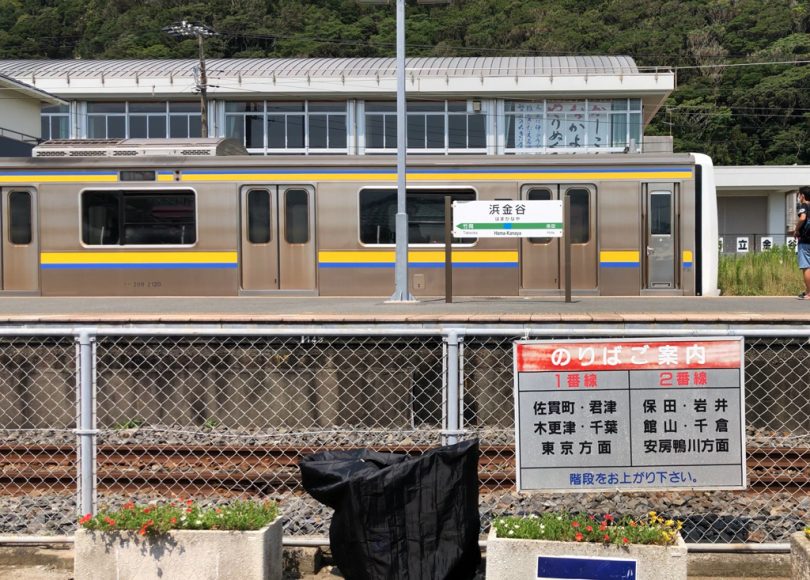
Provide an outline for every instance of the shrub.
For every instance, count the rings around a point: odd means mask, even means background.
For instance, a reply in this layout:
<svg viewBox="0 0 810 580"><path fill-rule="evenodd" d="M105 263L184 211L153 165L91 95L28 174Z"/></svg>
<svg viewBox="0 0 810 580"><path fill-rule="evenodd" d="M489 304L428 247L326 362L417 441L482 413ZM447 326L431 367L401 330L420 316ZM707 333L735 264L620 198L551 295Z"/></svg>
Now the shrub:
<svg viewBox="0 0 810 580"><path fill-rule="evenodd" d="M257 530L274 521L278 516L278 509L275 502L237 501L221 507L200 507L190 500L138 505L130 501L117 510L101 510L97 515L87 514L79 519L79 523L84 529L103 531L115 531L126 530L137 531L141 536L162 534L174 529L199 530L233 530L238 531Z"/></svg>
<svg viewBox="0 0 810 580"><path fill-rule="evenodd" d="M509 516L496 519L493 523L498 538L517 539L534 539L558 541L587 542L622 545L631 544L658 545L669 545L674 544L681 526L681 521L666 519L654 512L650 512L646 517L639 519L628 517L617 519L608 514L598 516L581 514L556 514L550 513L521 517Z"/></svg>

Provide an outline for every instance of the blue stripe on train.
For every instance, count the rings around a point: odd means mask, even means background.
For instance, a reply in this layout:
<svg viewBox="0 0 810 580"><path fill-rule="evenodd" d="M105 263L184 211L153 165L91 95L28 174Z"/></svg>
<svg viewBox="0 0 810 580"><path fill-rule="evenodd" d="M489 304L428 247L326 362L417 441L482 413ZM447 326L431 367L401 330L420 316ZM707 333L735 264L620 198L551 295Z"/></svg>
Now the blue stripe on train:
<svg viewBox="0 0 810 580"><path fill-rule="evenodd" d="M237 263L88 263L84 264L70 263L63 264L41 264L41 269L45 270L58 269L237 269Z"/></svg>

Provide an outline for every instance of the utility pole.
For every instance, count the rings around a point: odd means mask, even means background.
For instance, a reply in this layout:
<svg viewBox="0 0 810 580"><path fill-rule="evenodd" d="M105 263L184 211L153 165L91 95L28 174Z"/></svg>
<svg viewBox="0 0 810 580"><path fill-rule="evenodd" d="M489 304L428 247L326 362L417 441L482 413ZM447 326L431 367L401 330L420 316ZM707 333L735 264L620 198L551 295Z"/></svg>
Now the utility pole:
<svg viewBox="0 0 810 580"><path fill-rule="evenodd" d="M406 178L407 127L406 94L406 65L405 8L406 0L396 0L396 88L397 134L397 211L395 215L395 289L388 302L416 303L415 298L410 294L408 279L408 228ZM453 0L417 0L417 4L448 4ZM389 0L356 0L361 4L389 4Z"/></svg>
<svg viewBox="0 0 810 580"><path fill-rule="evenodd" d="M201 131L202 137L208 137L207 91L207 78L205 65L204 44L204 39L218 34L213 29L205 25L193 24L185 20L180 23L165 27L162 30L174 38L189 38L196 37L198 42L199 62L200 60L199 69L200 73L196 83L196 87L200 94L201 118Z"/></svg>

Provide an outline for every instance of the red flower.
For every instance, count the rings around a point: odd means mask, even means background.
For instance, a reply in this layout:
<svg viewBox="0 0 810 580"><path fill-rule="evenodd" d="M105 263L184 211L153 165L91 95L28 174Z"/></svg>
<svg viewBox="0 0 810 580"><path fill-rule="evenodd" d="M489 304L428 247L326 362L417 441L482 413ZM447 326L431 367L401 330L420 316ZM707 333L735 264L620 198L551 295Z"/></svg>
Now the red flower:
<svg viewBox="0 0 810 580"><path fill-rule="evenodd" d="M637 523L633 520L632 519L629 523L630 526L632 527L636 527L637 525Z"/></svg>
<svg viewBox="0 0 810 580"><path fill-rule="evenodd" d="M579 527L579 525L580 525L578 521L575 521L571 523L571 526L575 528Z"/></svg>
<svg viewBox="0 0 810 580"><path fill-rule="evenodd" d="M93 517L91 513L87 513L79 519L79 524L82 525L90 521Z"/></svg>
<svg viewBox="0 0 810 580"><path fill-rule="evenodd" d="M587 532L591 532L593 531L593 527L589 525L585 527L585 529Z"/></svg>
<svg viewBox="0 0 810 580"><path fill-rule="evenodd" d="M599 527L599 531L606 531L607 527L607 524L604 522L602 522Z"/></svg>
<svg viewBox="0 0 810 580"><path fill-rule="evenodd" d="M579 532L578 531L575 535L576 542L577 541L581 541L583 538L583 534Z"/></svg>
<svg viewBox="0 0 810 580"><path fill-rule="evenodd" d="M191 513L193 511L192 508L187 508L186 511L186 513Z"/></svg>
<svg viewBox="0 0 810 580"><path fill-rule="evenodd" d="M111 518L109 516L105 516L104 520L105 522L106 523L111 526L115 526L116 522Z"/></svg>
<svg viewBox="0 0 810 580"><path fill-rule="evenodd" d="M604 519L607 522L612 522L614 519L614 517L610 514L605 514Z"/></svg>
<svg viewBox="0 0 810 580"><path fill-rule="evenodd" d="M176 524L177 520L176 517L172 517L170 520L171 525L172 524Z"/></svg>
<svg viewBox="0 0 810 580"><path fill-rule="evenodd" d="M624 537L623 536L622 541L625 544L629 543L629 542L628 538Z"/></svg>
<svg viewBox="0 0 810 580"><path fill-rule="evenodd" d="M603 538L605 542L609 542L610 540L610 538L608 534L605 534Z"/></svg>
<svg viewBox="0 0 810 580"><path fill-rule="evenodd" d="M128 502L124 504L123 503L122 509L127 510L131 510L135 508L135 506L134 502Z"/></svg>
<svg viewBox="0 0 810 580"><path fill-rule="evenodd" d="M190 506L193 504L193 500L192 499L188 499L186 502L187 505Z"/></svg>
<svg viewBox="0 0 810 580"><path fill-rule="evenodd" d="M151 511L151 508L149 507L147 507L143 509L143 513L148 515Z"/></svg>

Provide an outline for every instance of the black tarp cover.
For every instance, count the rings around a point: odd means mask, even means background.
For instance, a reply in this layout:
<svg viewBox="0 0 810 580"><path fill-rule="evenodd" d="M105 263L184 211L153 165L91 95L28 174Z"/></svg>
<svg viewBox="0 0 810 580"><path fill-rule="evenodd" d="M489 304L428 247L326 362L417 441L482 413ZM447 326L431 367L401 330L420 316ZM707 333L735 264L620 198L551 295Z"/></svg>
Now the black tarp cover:
<svg viewBox="0 0 810 580"><path fill-rule="evenodd" d="M415 457L366 450L326 451L305 457L300 463L303 486L314 498L335 510L330 527L330 544L334 560L341 573L349 580L463 580L473 578L481 558L478 544L480 524L478 505L478 441L473 440L437 448Z"/></svg>

